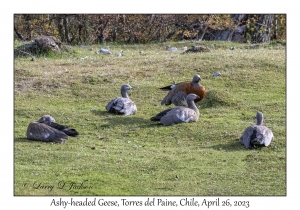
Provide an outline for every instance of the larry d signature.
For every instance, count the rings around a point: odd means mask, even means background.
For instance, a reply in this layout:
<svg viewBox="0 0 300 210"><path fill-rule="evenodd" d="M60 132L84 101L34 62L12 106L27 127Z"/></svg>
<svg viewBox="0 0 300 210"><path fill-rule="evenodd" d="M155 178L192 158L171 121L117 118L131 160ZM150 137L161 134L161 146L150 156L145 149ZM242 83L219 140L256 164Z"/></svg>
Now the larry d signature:
<svg viewBox="0 0 300 210"><path fill-rule="evenodd" d="M52 191L54 188L64 190L73 190L88 189L92 189L92 185L91 187L88 183L88 180L85 180L81 182L65 181L59 181L59 182L55 184L36 181L31 184L26 183L22 186L25 187L32 187L33 189L46 190Z"/></svg>

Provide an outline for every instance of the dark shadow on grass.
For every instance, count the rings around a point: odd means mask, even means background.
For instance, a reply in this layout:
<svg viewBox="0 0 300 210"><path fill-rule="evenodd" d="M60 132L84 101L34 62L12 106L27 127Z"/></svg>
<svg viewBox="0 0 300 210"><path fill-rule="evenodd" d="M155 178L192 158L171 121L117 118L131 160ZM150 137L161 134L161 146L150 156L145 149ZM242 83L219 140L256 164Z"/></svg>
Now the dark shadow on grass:
<svg viewBox="0 0 300 210"><path fill-rule="evenodd" d="M59 144L61 143L50 142L42 141L34 140L30 140L26 138L16 138L15 137L14 142L19 142L34 143L38 143L53 144ZM68 140L78 138L76 137L72 137L70 138L69 136Z"/></svg>
<svg viewBox="0 0 300 210"><path fill-rule="evenodd" d="M101 111L93 109L93 110L90 111L95 115L100 116L104 116L110 114L106 111Z"/></svg>
<svg viewBox="0 0 300 210"><path fill-rule="evenodd" d="M136 115L124 116L120 114L109 113L106 111L91 110L91 112L95 115L105 117L105 116L107 117L102 119L108 122L108 124L106 125L102 125L102 127L116 126L121 125L129 125L129 127L138 128L143 128L156 126L160 126L160 124L159 123L151 122L150 119L140 118L142 117L137 117ZM115 116L117 117L112 117Z"/></svg>
<svg viewBox="0 0 300 210"><path fill-rule="evenodd" d="M28 140L27 138L15 138L14 141L17 142L32 142L32 140Z"/></svg>
<svg viewBox="0 0 300 210"><path fill-rule="evenodd" d="M19 142L34 143L38 143L36 142L43 143L47 143L45 144L54 143L52 142L48 142L40 141L30 140L26 138L15 138L14 140L15 142Z"/></svg>
<svg viewBox="0 0 300 210"><path fill-rule="evenodd" d="M114 125L129 125L129 127L147 128L154 127L159 127L163 125L157 122L153 122L149 120L151 119L139 118L141 117L132 116L128 117L124 116L125 117L113 118L109 118L105 119L109 124Z"/></svg>
<svg viewBox="0 0 300 210"><path fill-rule="evenodd" d="M242 144L237 140L236 141L226 144L220 144L206 147L206 148L210 148L220 151L232 152L233 151L249 150L258 150L258 151L264 148L264 146L256 146L255 148L249 149L248 149Z"/></svg>
<svg viewBox="0 0 300 210"><path fill-rule="evenodd" d="M235 140L234 142L228 143L209 146L205 147L206 148L211 148L215 150L222 151L230 152L243 150L247 150L244 145L242 145L239 141Z"/></svg>

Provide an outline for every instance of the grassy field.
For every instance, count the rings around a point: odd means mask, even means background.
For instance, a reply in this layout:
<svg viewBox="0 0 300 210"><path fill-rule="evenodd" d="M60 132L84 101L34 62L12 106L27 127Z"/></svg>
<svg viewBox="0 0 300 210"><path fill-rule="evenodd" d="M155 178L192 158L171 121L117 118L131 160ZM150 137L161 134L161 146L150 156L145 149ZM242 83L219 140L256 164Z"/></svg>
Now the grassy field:
<svg viewBox="0 0 300 210"><path fill-rule="evenodd" d="M179 51L169 52L165 50L166 45L179 47L195 45L189 42L162 43L128 45L108 43L113 54L105 55L95 53L101 46L74 47L71 51L56 55L36 57L34 61L29 58L15 58L14 67L14 195L158 195L209 195L214 196L249 195L286 195L286 54L285 45L267 44L251 49L249 44L241 44L226 42L203 42L195 43L214 47L208 53L183 54ZM150 121L150 118L168 107L159 105L166 93L157 88L177 82L191 80L194 74L199 74L207 91L207 97L197 104L201 114L198 123L188 123L165 127ZM55 144L31 141L26 139L26 130L29 123L38 119L45 114L51 114L58 123L69 125L81 134L75 138L70 137L65 144ZM270 146L249 150L239 143L239 138L246 127L256 123L255 115L257 111L263 112L265 117L264 124L272 130L276 139ZM109 100L120 95L120 85L128 83L136 89L128 93L130 97L136 104L139 110L135 116L121 116L107 113L105 107ZM219 70L223 75L214 79L213 73ZM115 53L122 50L125 56L117 57ZM236 50L230 50L230 46L235 46ZM145 55L141 55L139 51L144 51Z"/></svg>

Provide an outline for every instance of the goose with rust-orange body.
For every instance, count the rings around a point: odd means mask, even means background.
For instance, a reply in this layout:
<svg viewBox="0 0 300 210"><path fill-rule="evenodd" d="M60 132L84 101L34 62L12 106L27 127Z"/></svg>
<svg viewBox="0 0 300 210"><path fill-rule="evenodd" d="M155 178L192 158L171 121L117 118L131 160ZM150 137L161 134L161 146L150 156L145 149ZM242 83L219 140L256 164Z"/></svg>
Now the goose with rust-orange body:
<svg viewBox="0 0 300 210"><path fill-rule="evenodd" d="M187 106L187 99L186 101L187 95L188 95L192 93L197 95L200 97L194 100L195 104L196 103L202 100L206 95L206 90L204 86L200 84L201 78L199 75L194 75L192 81L188 81L175 84L160 88L161 90L165 90L169 91L168 93L161 102L161 105L169 105L173 103L174 105L179 106Z"/></svg>

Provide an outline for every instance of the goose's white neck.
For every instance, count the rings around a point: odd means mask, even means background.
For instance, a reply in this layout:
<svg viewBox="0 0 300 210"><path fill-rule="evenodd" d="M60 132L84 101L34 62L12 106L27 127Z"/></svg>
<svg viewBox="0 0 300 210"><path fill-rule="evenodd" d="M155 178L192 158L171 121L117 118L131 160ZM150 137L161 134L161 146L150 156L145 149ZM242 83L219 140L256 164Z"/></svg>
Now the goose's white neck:
<svg viewBox="0 0 300 210"><path fill-rule="evenodd" d="M263 125L263 114L261 112L257 112L256 119L257 117L257 123L255 124L259 125Z"/></svg>
<svg viewBox="0 0 300 210"><path fill-rule="evenodd" d="M194 102L194 100L188 100L187 103L189 108L195 110L193 111L197 112L198 115L200 115L199 109L197 108Z"/></svg>
<svg viewBox="0 0 300 210"><path fill-rule="evenodd" d="M129 98L128 93L127 95L127 90L122 88L121 89L121 96L124 98Z"/></svg>

